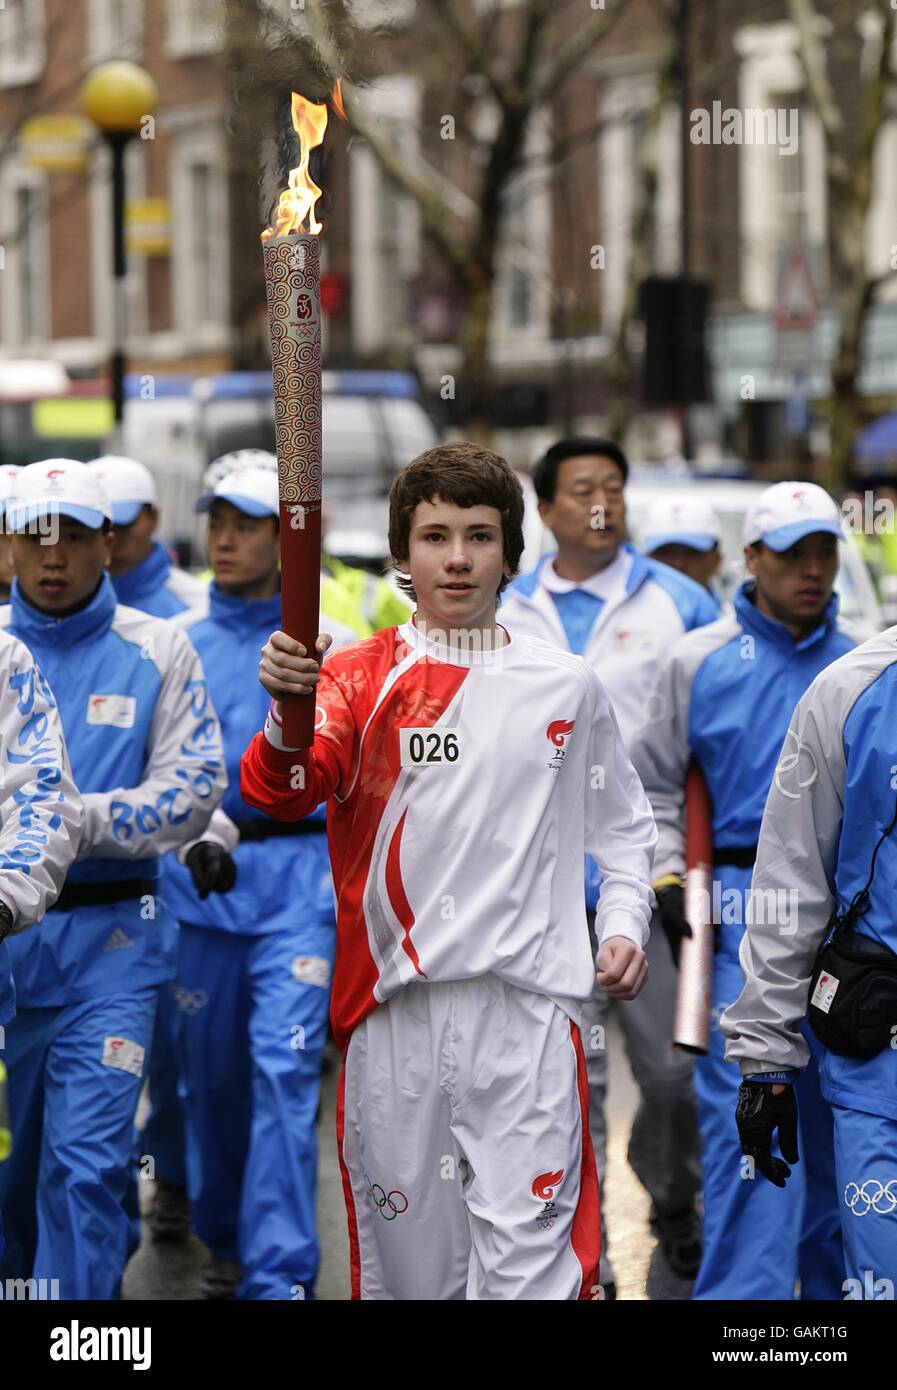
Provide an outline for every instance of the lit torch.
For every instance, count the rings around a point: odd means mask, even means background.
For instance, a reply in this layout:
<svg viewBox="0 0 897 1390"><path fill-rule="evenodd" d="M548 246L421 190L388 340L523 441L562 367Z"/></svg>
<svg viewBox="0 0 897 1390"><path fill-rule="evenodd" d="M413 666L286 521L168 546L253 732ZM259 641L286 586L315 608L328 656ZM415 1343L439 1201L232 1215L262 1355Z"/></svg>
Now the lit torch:
<svg viewBox="0 0 897 1390"><path fill-rule="evenodd" d="M318 629L320 594L322 466L320 271L319 234L323 229L314 212L322 191L309 176L310 152L322 144L328 120L327 106L292 93L292 121L300 144L300 163L289 172L288 187L281 193L272 226L262 233L271 344L280 507L282 627L314 656ZM283 700L284 740L288 746L307 748L314 742L315 700L295 695Z"/></svg>

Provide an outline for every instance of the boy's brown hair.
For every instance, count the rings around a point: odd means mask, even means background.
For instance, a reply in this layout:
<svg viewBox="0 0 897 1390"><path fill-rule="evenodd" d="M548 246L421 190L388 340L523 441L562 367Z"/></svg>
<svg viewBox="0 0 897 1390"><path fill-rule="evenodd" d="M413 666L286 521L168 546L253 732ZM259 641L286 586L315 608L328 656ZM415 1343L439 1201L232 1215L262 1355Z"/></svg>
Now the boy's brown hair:
<svg viewBox="0 0 897 1390"><path fill-rule="evenodd" d="M523 492L519 481L504 457L473 442L459 442L436 446L415 458L395 476L389 495L389 544L393 563L405 563L409 557L409 541L412 518L419 503L439 498L462 507L489 506L496 508L501 514L503 550L512 575L516 575L524 548L523 522L524 512ZM403 591L414 597L413 584L408 576L400 576L396 582ZM501 594L511 579L503 575L497 593Z"/></svg>

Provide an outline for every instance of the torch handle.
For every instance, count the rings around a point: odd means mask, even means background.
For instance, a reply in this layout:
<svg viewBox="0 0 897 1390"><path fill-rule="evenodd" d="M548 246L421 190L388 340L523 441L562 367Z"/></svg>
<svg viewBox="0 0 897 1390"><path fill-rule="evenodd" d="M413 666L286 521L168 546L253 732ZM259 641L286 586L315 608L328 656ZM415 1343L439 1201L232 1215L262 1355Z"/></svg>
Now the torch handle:
<svg viewBox="0 0 897 1390"><path fill-rule="evenodd" d="M321 532L321 502L304 506L291 506L280 503L282 621L283 631L303 644L308 655L317 658L316 642L319 632ZM316 703L314 696L294 695L283 698L283 737L286 747L309 749L314 743ZM302 531L301 544L296 544L296 531Z"/></svg>
<svg viewBox="0 0 897 1390"><path fill-rule="evenodd" d="M714 949L711 901L712 877L712 809L706 782L700 766L693 759L687 772L685 792L686 841L685 845L686 877L684 900L685 915L693 935L683 941L680 954L677 1000L673 1040L674 1046L693 1053L707 1054L710 1043L710 1018Z"/></svg>

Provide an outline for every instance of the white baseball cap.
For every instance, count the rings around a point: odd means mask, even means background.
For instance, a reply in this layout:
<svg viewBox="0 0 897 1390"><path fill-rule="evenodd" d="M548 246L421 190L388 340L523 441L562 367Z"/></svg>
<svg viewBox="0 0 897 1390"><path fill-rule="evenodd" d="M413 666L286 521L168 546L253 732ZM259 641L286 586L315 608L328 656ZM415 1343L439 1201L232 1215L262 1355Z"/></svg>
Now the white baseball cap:
<svg viewBox="0 0 897 1390"><path fill-rule="evenodd" d="M112 518L114 525L127 526L134 522L144 505L158 506L158 496L155 481L151 472L145 465L130 457L111 455L104 455L89 462L88 466L99 478L112 504Z"/></svg>
<svg viewBox="0 0 897 1390"><path fill-rule="evenodd" d="M268 468L244 467L227 475L216 484L213 490L202 494L194 505L194 510L198 513L208 512L216 500L225 500L251 517L279 516L279 494L277 474Z"/></svg>
<svg viewBox="0 0 897 1390"><path fill-rule="evenodd" d="M786 482L774 484L762 492L748 511L745 519L744 540L749 545L761 541L777 552L784 551L809 534L822 532L843 538L841 515L836 503L822 487L812 483Z"/></svg>
<svg viewBox="0 0 897 1390"><path fill-rule="evenodd" d="M21 471L20 467L16 465L2 465L0 469L0 518L4 514L7 500L14 491L16 482Z"/></svg>
<svg viewBox="0 0 897 1390"><path fill-rule="evenodd" d="M212 491L220 480L234 472L247 467L262 468L276 473L278 468L277 458L274 453L262 449L249 448L228 452L218 457L210 463L203 474L202 485L204 492Z"/></svg>
<svg viewBox="0 0 897 1390"><path fill-rule="evenodd" d="M95 530L100 528L104 521L112 521L112 506L97 474L86 463L58 457L21 467L12 492L6 502L6 524L8 532L21 530L40 517L50 514L61 514L72 518Z"/></svg>
<svg viewBox="0 0 897 1390"><path fill-rule="evenodd" d="M642 547L645 553L649 554L665 545L680 544L705 553L719 543L721 532L719 520L712 508L704 501L679 494L668 498L661 498L652 505L643 530Z"/></svg>

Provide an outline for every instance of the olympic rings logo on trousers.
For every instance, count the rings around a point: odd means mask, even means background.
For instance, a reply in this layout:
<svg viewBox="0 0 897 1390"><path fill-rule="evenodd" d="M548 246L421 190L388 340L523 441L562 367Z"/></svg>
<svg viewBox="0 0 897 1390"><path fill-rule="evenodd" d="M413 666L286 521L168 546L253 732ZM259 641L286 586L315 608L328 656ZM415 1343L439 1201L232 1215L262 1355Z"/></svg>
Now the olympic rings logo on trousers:
<svg viewBox="0 0 897 1390"><path fill-rule="evenodd" d="M897 1179L893 1179L884 1184L876 1179L870 1179L860 1184L851 1182L846 1185L844 1192L845 1203L855 1216L862 1217L872 1211L882 1215L888 1215L897 1210Z"/></svg>
<svg viewBox="0 0 897 1390"><path fill-rule="evenodd" d="M399 1215L404 1213L408 1207L408 1200L404 1193L398 1190L393 1190L388 1193L379 1185L369 1185L369 1193L374 1210L378 1210L385 1220L392 1221Z"/></svg>

